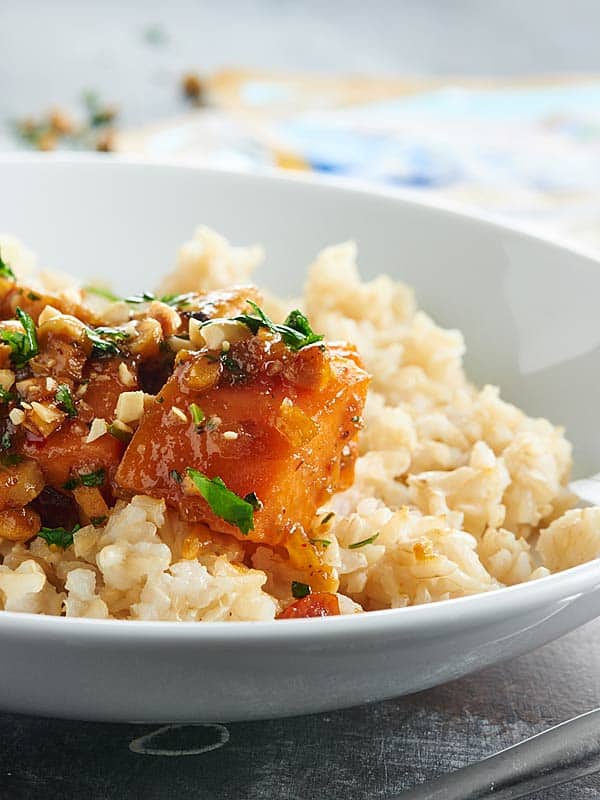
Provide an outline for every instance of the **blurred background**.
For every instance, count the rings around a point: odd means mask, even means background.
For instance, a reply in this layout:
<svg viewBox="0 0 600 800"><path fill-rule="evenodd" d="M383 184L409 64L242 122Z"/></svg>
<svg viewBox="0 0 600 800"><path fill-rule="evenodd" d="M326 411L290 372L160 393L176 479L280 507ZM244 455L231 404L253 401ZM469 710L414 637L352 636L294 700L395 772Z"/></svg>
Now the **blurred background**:
<svg viewBox="0 0 600 800"><path fill-rule="evenodd" d="M0 0L0 149L118 151L152 159L186 159L245 169L269 167L319 172L407 189L444 202L480 209L600 252L600 6L596 0L386 0L332 2L277 0L102 2Z"/></svg>

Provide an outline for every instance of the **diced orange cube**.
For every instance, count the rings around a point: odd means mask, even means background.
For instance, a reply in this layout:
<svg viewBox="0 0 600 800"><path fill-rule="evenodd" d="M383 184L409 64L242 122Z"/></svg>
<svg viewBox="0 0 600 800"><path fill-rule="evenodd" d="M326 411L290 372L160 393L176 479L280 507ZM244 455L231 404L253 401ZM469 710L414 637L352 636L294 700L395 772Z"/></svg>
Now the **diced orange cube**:
<svg viewBox="0 0 600 800"><path fill-rule="evenodd" d="M279 544L300 525L307 529L317 508L332 493L351 484L356 453L356 440L370 376L360 367L357 352L346 346L314 344L293 353L281 343L260 334L235 344L217 360L208 352L180 352L175 371L146 413L119 466L116 479L122 489L166 499L186 520L205 522L211 529L256 542ZM262 504L254 513L254 528L246 534L216 514L186 476L190 467L211 478L220 477L228 489L243 498L254 493ZM204 416L199 424L196 407Z"/></svg>

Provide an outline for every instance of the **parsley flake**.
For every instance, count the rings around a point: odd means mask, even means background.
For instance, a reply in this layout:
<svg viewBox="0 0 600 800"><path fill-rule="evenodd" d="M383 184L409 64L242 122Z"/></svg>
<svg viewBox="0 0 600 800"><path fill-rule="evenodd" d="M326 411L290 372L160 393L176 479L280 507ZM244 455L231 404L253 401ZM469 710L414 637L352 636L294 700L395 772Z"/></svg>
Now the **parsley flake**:
<svg viewBox="0 0 600 800"><path fill-rule="evenodd" d="M22 369L28 362L28 361L39 353L35 324L31 316L24 311L18 306L15 313L24 328L24 332L13 330L4 330L0 331L0 341L8 344L11 349L10 359L13 365L16 369Z"/></svg>
<svg viewBox="0 0 600 800"><path fill-rule="evenodd" d="M311 589L309 585L298 581L291 581L291 589L293 597L297 599L301 599L311 594Z"/></svg>
<svg viewBox="0 0 600 800"><path fill-rule="evenodd" d="M88 338L93 344L92 355L96 356L107 355L117 355L120 353L119 344L130 336L128 333L119 329L102 326L94 328L86 326L85 331Z"/></svg>
<svg viewBox="0 0 600 800"><path fill-rule="evenodd" d="M372 543L376 541L380 534L379 530L372 536L358 542L348 545L349 549L357 549Z"/></svg>
<svg viewBox="0 0 600 800"><path fill-rule="evenodd" d="M69 385L63 384L58 386L55 396L55 402L64 409L69 417L74 417L78 414Z"/></svg>
<svg viewBox="0 0 600 800"><path fill-rule="evenodd" d="M244 498L246 502L250 503L255 510L261 510L264 508L264 504L262 502L258 497L255 492L247 494Z"/></svg>
<svg viewBox="0 0 600 800"><path fill-rule="evenodd" d="M0 277L8 279L16 282L16 277L12 269L7 262L3 260L1 253L0 254Z"/></svg>
<svg viewBox="0 0 600 800"><path fill-rule="evenodd" d="M311 538L310 541L313 544L318 544L322 546L323 548L327 548L331 543L331 541L326 539L318 538Z"/></svg>
<svg viewBox="0 0 600 800"><path fill-rule="evenodd" d="M274 323L257 304L247 299L247 303L252 309L255 315L247 314L239 315L233 319L246 325L255 335L262 326L274 333L279 334L284 343L293 351L297 351L311 344L321 341L323 336L313 331L308 320L304 314L297 309L290 312L283 324Z"/></svg>
<svg viewBox="0 0 600 800"><path fill-rule="evenodd" d="M17 394L8 391L1 387L0 388L0 403L6 403L18 400Z"/></svg>
<svg viewBox="0 0 600 800"><path fill-rule="evenodd" d="M254 528L254 509L252 504L228 489L220 477L210 478L199 471L188 467L186 473L204 498L215 515L237 527L245 535Z"/></svg>
<svg viewBox="0 0 600 800"><path fill-rule="evenodd" d="M82 485L88 487L95 487L99 486L103 484L105 480L105 470L102 468L93 472L85 474L80 473L79 477Z"/></svg>
<svg viewBox="0 0 600 800"><path fill-rule="evenodd" d="M191 403L189 406L189 410L193 423L198 431L205 419L205 415L201 408L195 403Z"/></svg>
<svg viewBox="0 0 600 800"><path fill-rule="evenodd" d="M59 547L65 549L73 544L73 535L82 527L77 523L70 532L63 527L52 528L42 527L37 535L46 541L48 545L54 545Z"/></svg>

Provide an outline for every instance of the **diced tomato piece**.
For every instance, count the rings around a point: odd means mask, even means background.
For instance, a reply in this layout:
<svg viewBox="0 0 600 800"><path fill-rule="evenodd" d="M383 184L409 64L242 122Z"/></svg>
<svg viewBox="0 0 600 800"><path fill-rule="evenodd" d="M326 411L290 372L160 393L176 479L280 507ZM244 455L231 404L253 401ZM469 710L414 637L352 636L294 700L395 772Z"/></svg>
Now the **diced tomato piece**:
<svg viewBox="0 0 600 800"><path fill-rule="evenodd" d="M278 615L277 619L288 619L331 616L340 615L339 600L335 594L324 592L319 592L310 594L296 601L287 607Z"/></svg>

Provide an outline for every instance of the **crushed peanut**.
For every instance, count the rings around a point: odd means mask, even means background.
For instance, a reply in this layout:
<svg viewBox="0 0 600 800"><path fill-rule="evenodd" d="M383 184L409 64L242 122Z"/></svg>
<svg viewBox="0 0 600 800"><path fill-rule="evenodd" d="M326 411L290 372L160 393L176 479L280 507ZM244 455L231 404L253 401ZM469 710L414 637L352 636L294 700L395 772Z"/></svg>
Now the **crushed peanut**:
<svg viewBox="0 0 600 800"><path fill-rule="evenodd" d="M15 380L15 374L12 370L8 369L0 369L0 386L4 391L9 391L14 384Z"/></svg>
<svg viewBox="0 0 600 800"><path fill-rule="evenodd" d="M25 418L25 414L23 410L18 408L13 408L9 414L9 418L13 425L17 426L21 424Z"/></svg>
<svg viewBox="0 0 600 800"><path fill-rule="evenodd" d="M38 326L41 326L52 319L62 316L61 312L52 306L48 304L42 311L39 316L38 321Z"/></svg>
<svg viewBox="0 0 600 800"><path fill-rule="evenodd" d="M131 387L135 385L135 380L134 376L128 367L126 363L120 362L118 369L118 373L119 379L122 384L126 386Z"/></svg>
<svg viewBox="0 0 600 800"><path fill-rule="evenodd" d="M88 435L86 439L86 443L90 443L100 438L107 433L107 424L104 418L93 418Z"/></svg>
<svg viewBox="0 0 600 800"><path fill-rule="evenodd" d="M122 422L127 423L137 421L141 418L144 410L144 391L122 392L118 399L115 414L116 418Z"/></svg>
<svg viewBox="0 0 600 800"><path fill-rule="evenodd" d="M225 340L230 344L245 340L251 336L251 332L247 326L240 322L234 320L222 319L214 319L202 325L197 330L194 325L190 327L190 340L192 337L192 330L194 330L195 342L201 338L204 346L211 350L217 350L221 349Z"/></svg>
<svg viewBox="0 0 600 800"><path fill-rule="evenodd" d="M185 413L178 407L177 406L173 406L170 411L171 414L176 417L183 422L188 422L188 419Z"/></svg>

